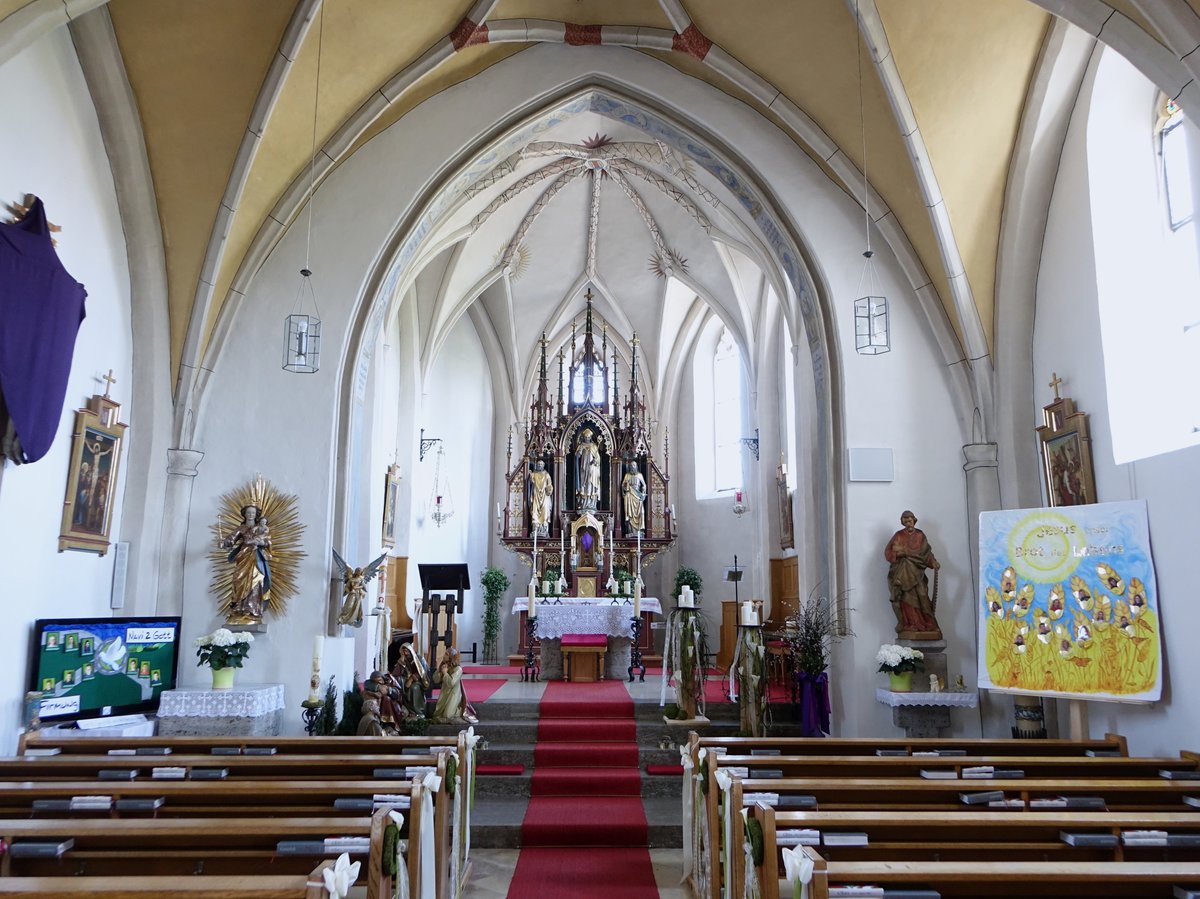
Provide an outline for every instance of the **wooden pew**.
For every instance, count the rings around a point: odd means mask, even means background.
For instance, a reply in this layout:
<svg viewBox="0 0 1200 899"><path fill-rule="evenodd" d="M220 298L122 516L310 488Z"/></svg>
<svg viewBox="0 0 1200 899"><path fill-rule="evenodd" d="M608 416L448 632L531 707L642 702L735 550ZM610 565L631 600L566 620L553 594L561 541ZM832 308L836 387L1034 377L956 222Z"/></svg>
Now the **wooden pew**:
<svg viewBox="0 0 1200 899"><path fill-rule="evenodd" d="M1012 756L1023 755L1081 757L1090 752L1114 752L1128 756L1127 740L1118 734L1107 734L1103 739L1082 741L1056 740L922 738L877 738L737 737L701 737L694 731L689 733L689 745L698 748L724 748L730 753L749 755L753 749L779 749L781 754L810 756L831 755L857 755L874 756L878 750L903 751L908 753L944 750L966 750L972 755Z"/></svg>
<svg viewBox="0 0 1200 899"><path fill-rule="evenodd" d="M221 827L231 815L252 833L268 832L279 820L334 822L333 834L361 823L363 812L340 812L334 808L334 800L348 797L371 798L377 794L410 795L411 807L402 810L410 836L426 827L433 827L435 851L434 872L419 872L410 865L410 884L419 876L435 876L439 899L452 896L450 880L450 800L446 794L447 782L443 776L433 802L433 822L423 820L421 808L423 785L410 780L394 781L355 780L339 781L293 781L289 780L98 782L92 781L0 782L0 829L19 826L73 828L127 826L153 829L198 826L196 822L209 822L208 827ZM114 803L125 798L165 798L165 803L152 817L115 818L17 819L14 814L32 815L32 800L92 795L112 796Z"/></svg>
<svg viewBox="0 0 1200 899"><path fill-rule="evenodd" d="M49 730L23 733L19 739L17 755L24 755L27 750L58 749L61 754L103 754L111 750L167 747L178 753L209 754L215 748L237 748L274 749L277 755L308 754L399 754L410 750L427 754L423 750L457 746L459 736L343 737L332 736L324 737L173 736L128 737L66 737Z"/></svg>
<svg viewBox="0 0 1200 899"><path fill-rule="evenodd" d="M453 865L446 865L447 878L452 867L459 874L452 894L459 893L469 872L468 839L471 818L470 787L474 750L466 732L451 736L393 737L180 737L86 738L54 736L43 732L22 736L21 751L57 749L59 754L0 761L0 780L27 777L80 779L102 769L136 769L149 778L154 767L227 767L230 779L246 776L257 778L284 777L291 779L372 778L376 768L438 765L438 775L444 778L448 772L444 753L453 752L461 763L457 772L464 789L456 791L451 804L435 801L435 812L445 819L445 827L439 826L439 834L445 833L454 819L461 821L461 832L439 842L439 853L444 842L447 856L454 843L461 847ZM152 747L171 749L168 755L101 755L97 753ZM213 755L212 750L217 749L273 749L274 755ZM450 895L448 881L441 893ZM439 754L436 763L429 753ZM451 792L447 783L442 792Z"/></svg>
<svg viewBox="0 0 1200 899"><path fill-rule="evenodd" d="M62 779L79 780L97 777L99 771L110 770L137 771L139 779L152 779L155 768L185 768L190 775L191 769L226 769L228 779L247 777L262 779L278 777L294 780L372 778L377 769L402 770L406 768L437 767L442 753L435 755L354 755L220 756L187 754L128 756L89 755L77 754L47 757L0 758L0 780L47 780Z"/></svg>
<svg viewBox="0 0 1200 899"><path fill-rule="evenodd" d="M743 791L814 796L819 809L874 809L881 806L961 812L979 811L980 806L963 804L959 794L999 790L1027 805L1030 799L1065 795L1102 796L1110 806L1128 809L1183 809L1181 795L1200 793L1200 783L1158 778L1158 770L1196 771L1199 756L1184 752L1179 759L1129 759L1123 738L1110 734L1103 740L1079 744L1062 741L886 740L821 740L801 738L692 738L689 749L697 760L701 750L723 749L747 753L752 749L772 749L789 754L776 756L715 755L706 750L702 771L708 791L693 807L693 816L704 815L709 836L707 850L709 870L713 872L709 893L715 896L720 890L719 874L721 869L718 768L746 768L749 778L733 777L731 805L741 809ZM944 769L955 773L979 765L1021 769L1027 776L1009 780L965 778L929 780L919 777L922 769ZM968 756L875 756L880 749L909 752L951 748L973 754ZM754 769L773 769L783 772L784 778L753 778ZM1084 756L1087 751L1121 753L1117 758ZM1013 743L1039 755L1026 757L1011 751ZM796 771L808 776L791 777Z"/></svg>
<svg viewBox="0 0 1200 899"><path fill-rule="evenodd" d="M1154 898L1172 896L1174 885L1200 881L1200 863L1095 861L1083 862L1023 862L998 860L959 862L828 862L810 847L800 848L814 862L814 874L809 893L810 899L828 899L831 884L870 884L896 888L930 888L938 891L943 899L964 899L982 896L1058 897L1064 896ZM762 892L764 899L791 897L790 885L763 871Z"/></svg>
<svg viewBox="0 0 1200 899"><path fill-rule="evenodd" d="M290 855L276 851L280 840L322 840L332 837L362 837L369 840L369 852L360 853L359 884L366 884L369 899L381 899L392 894L390 877L385 875L381 857L390 808L385 808L366 818L293 818L247 819L242 817L156 820L0 820L0 838L9 846L23 842L71 838L75 843L58 858L16 857L11 850L0 861L0 885L12 878L24 880L48 878L55 880L67 875L120 881L133 869L139 877L178 878L190 881L212 878L255 877L266 871L277 876L307 875L312 864L311 855ZM418 848L425 823L419 795L423 787L417 785L413 810L405 812L401 837L407 839L410 848L403 860L412 892L417 896L424 876L438 877L438 870L425 872ZM338 849L316 854L340 855Z"/></svg>
<svg viewBox="0 0 1200 899"><path fill-rule="evenodd" d="M60 876L42 877L14 877L0 878L0 896L66 899L126 899L142 897L157 899L164 896L183 896L192 899L329 899L323 884L323 870L331 865L327 860L307 875L241 875L233 877L210 876L185 878L126 875L119 877Z"/></svg>

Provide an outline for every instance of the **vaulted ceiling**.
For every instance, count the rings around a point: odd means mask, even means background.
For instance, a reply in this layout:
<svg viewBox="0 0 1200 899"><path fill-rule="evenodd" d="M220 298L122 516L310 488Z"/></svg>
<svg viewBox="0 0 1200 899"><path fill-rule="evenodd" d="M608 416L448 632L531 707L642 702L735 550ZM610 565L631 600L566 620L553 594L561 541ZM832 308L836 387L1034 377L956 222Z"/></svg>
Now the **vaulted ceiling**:
<svg viewBox="0 0 1200 899"><path fill-rule="evenodd" d="M876 194L872 217L893 214L972 356L959 281L964 273L984 347L992 341L994 290L1004 195L1018 130L1053 10L1124 45L1146 46L1173 65L1186 55L1199 22L1200 0L987 0L862 0L862 34L882 58L879 67L860 48L856 0L438 0L111 0L107 7L140 113L166 249L173 367L199 362L224 305L247 285L270 248L304 204L316 109L317 177L321 178L424 99L542 41L580 45L617 43L651 55L746 102L780 127L849 194L860 198L863 161ZM620 180L607 172L601 187L601 219L639 238L632 247L600 235L601 251L635 261L618 289L649 297L663 292L649 266L657 244L646 218L664 224L671 245L698 270L701 223L678 199L627 170ZM519 272L517 292L529 297L561 291L588 263L586 214L591 205L592 175L577 176L528 228L536 271ZM492 265L551 178L497 209L476 238ZM0 0L0 29L34 12L41 0ZM532 321L537 303L518 301L523 334L562 324ZM590 136L577 127L552 139L577 144ZM632 181L646 208L640 211L621 181ZM1150 22L1182 22L1179 35ZM550 161L550 157L525 164L522 175ZM645 139L632 134L610 134L616 142ZM550 249L556 239L565 241L561 255ZM102 0L78 0L81 7L102 5ZM491 287L482 302L498 302Z"/></svg>

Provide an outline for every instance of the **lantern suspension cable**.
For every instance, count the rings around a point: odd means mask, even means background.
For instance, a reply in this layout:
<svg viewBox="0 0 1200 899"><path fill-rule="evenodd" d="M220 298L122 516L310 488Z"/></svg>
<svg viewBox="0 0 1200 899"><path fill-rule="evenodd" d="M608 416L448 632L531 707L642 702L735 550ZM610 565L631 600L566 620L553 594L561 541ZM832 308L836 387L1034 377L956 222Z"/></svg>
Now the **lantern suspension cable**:
<svg viewBox="0 0 1200 899"><path fill-rule="evenodd" d="M300 273L302 278L292 312L285 320L284 369L288 371L313 374L319 370L321 320L315 291L312 286L311 254L313 211L315 200L315 163L323 41L325 1L319 11L317 56L314 89L314 107L310 159L310 179L306 231L305 261ZM313 312L309 315L305 310L305 295L311 300Z"/></svg>
<svg viewBox="0 0 1200 899"><path fill-rule="evenodd" d="M864 355L877 355L890 351L890 324L887 298L878 287L872 259L874 255L871 245L870 191L868 169L868 152L865 125L865 107L863 87L862 46L864 41L859 4L855 1L855 30L862 161L865 250L862 255L866 259L859 285L859 295L854 304L855 341L857 353Z"/></svg>

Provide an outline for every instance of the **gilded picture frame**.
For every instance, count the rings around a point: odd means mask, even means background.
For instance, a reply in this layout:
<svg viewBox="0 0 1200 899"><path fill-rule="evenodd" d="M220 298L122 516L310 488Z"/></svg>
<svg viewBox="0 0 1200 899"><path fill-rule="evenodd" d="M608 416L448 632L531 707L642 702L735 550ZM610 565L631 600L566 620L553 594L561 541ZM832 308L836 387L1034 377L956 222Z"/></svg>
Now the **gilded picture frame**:
<svg viewBox="0 0 1200 899"><path fill-rule="evenodd" d="M118 485L126 424L119 422L120 405L106 395L95 395L76 414L58 549L92 552L104 557L109 547L113 504Z"/></svg>
<svg viewBox="0 0 1200 899"><path fill-rule="evenodd" d="M779 507L779 516L781 549L785 550L795 548L795 540L792 495L788 485L786 467L782 460L777 471L777 492Z"/></svg>
<svg viewBox="0 0 1200 899"><path fill-rule="evenodd" d="M1070 398L1061 397L1043 409L1044 425L1037 429L1041 446L1043 475L1048 507L1060 507L1090 504L1097 502L1094 471L1090 450L1091 443L1087 415L1076 410Z"/></svg>
<svg viewBox="0 0 1200 899"><path fill-rule="evenodd" d="M391 464L386 472L382 522L382 546L389 549L395 546L396 538L396 523L398 507L398 497L401 477L399 464Z"/></svg>

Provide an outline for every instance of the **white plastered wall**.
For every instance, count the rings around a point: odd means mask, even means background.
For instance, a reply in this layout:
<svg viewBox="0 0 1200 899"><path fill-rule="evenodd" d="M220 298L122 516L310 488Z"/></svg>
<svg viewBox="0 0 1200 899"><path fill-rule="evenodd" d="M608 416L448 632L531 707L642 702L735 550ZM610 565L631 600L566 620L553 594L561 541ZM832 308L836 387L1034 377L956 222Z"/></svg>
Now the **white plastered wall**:
<svg viewBox="0 0 1200 899"><path fill-rule="evenodd" d="M1129 739L1131 753L1169 755L1194 747L1200 702L1191 686L1200 678L1200 661L1189 640L1200 619L1194 604L1195 510L1200 503L1200 449L1187 449L1120 466L1113 461L1104 366L1102 356L1091 194L1104 186L1090 181L1087 136L1095 66L1087 76L1070 125L1051 204L1038 284L1033 355L1036 388L1029 416L1029 440L1037 440L1033 428L1041 422L1038 410L1052 399L1048 373L1055 370L1067 380L1063 389L1089 417L1098 500L1146 499L1163 629L1165 664L1163 698L1153 705L1088 703L1091 733L1119 732ZM1164 402L1183 385L1164 385ZM1146 415L1155 414L1151 398L1147 398ZM1152 123L1149 109L1143 119L1147 132Z"/></svg>
<svg viewBox="0 0 1200 899"><path fill-rule="evenodd" d="M11 125L9 137L0 143L0 197L9 203L33 192L42 197L50 220L62 226L57 251L69 273L88 288L87 315L79 331L59 429L50 452L36 463L15 467L7 462L0 477L0 595L5 598L5 650L0 657L0 755L14 751L21 704L28 678L30 626L38 618L108 616L114 556L57 551L75 411L104 386L96 379L111 368L117 380L111 395L122 403L122 420L130 424L123 456L127 461L130 442L137 439L137 414L131 403L132 342L126 248L113 183L91 99L67 30L59 27L0 66L0 118ZM121 531L122 498L128 469L123 465L113 502L111 540L129 539ZM153 610L154 596L130 596L123 614Z"/></svg>

